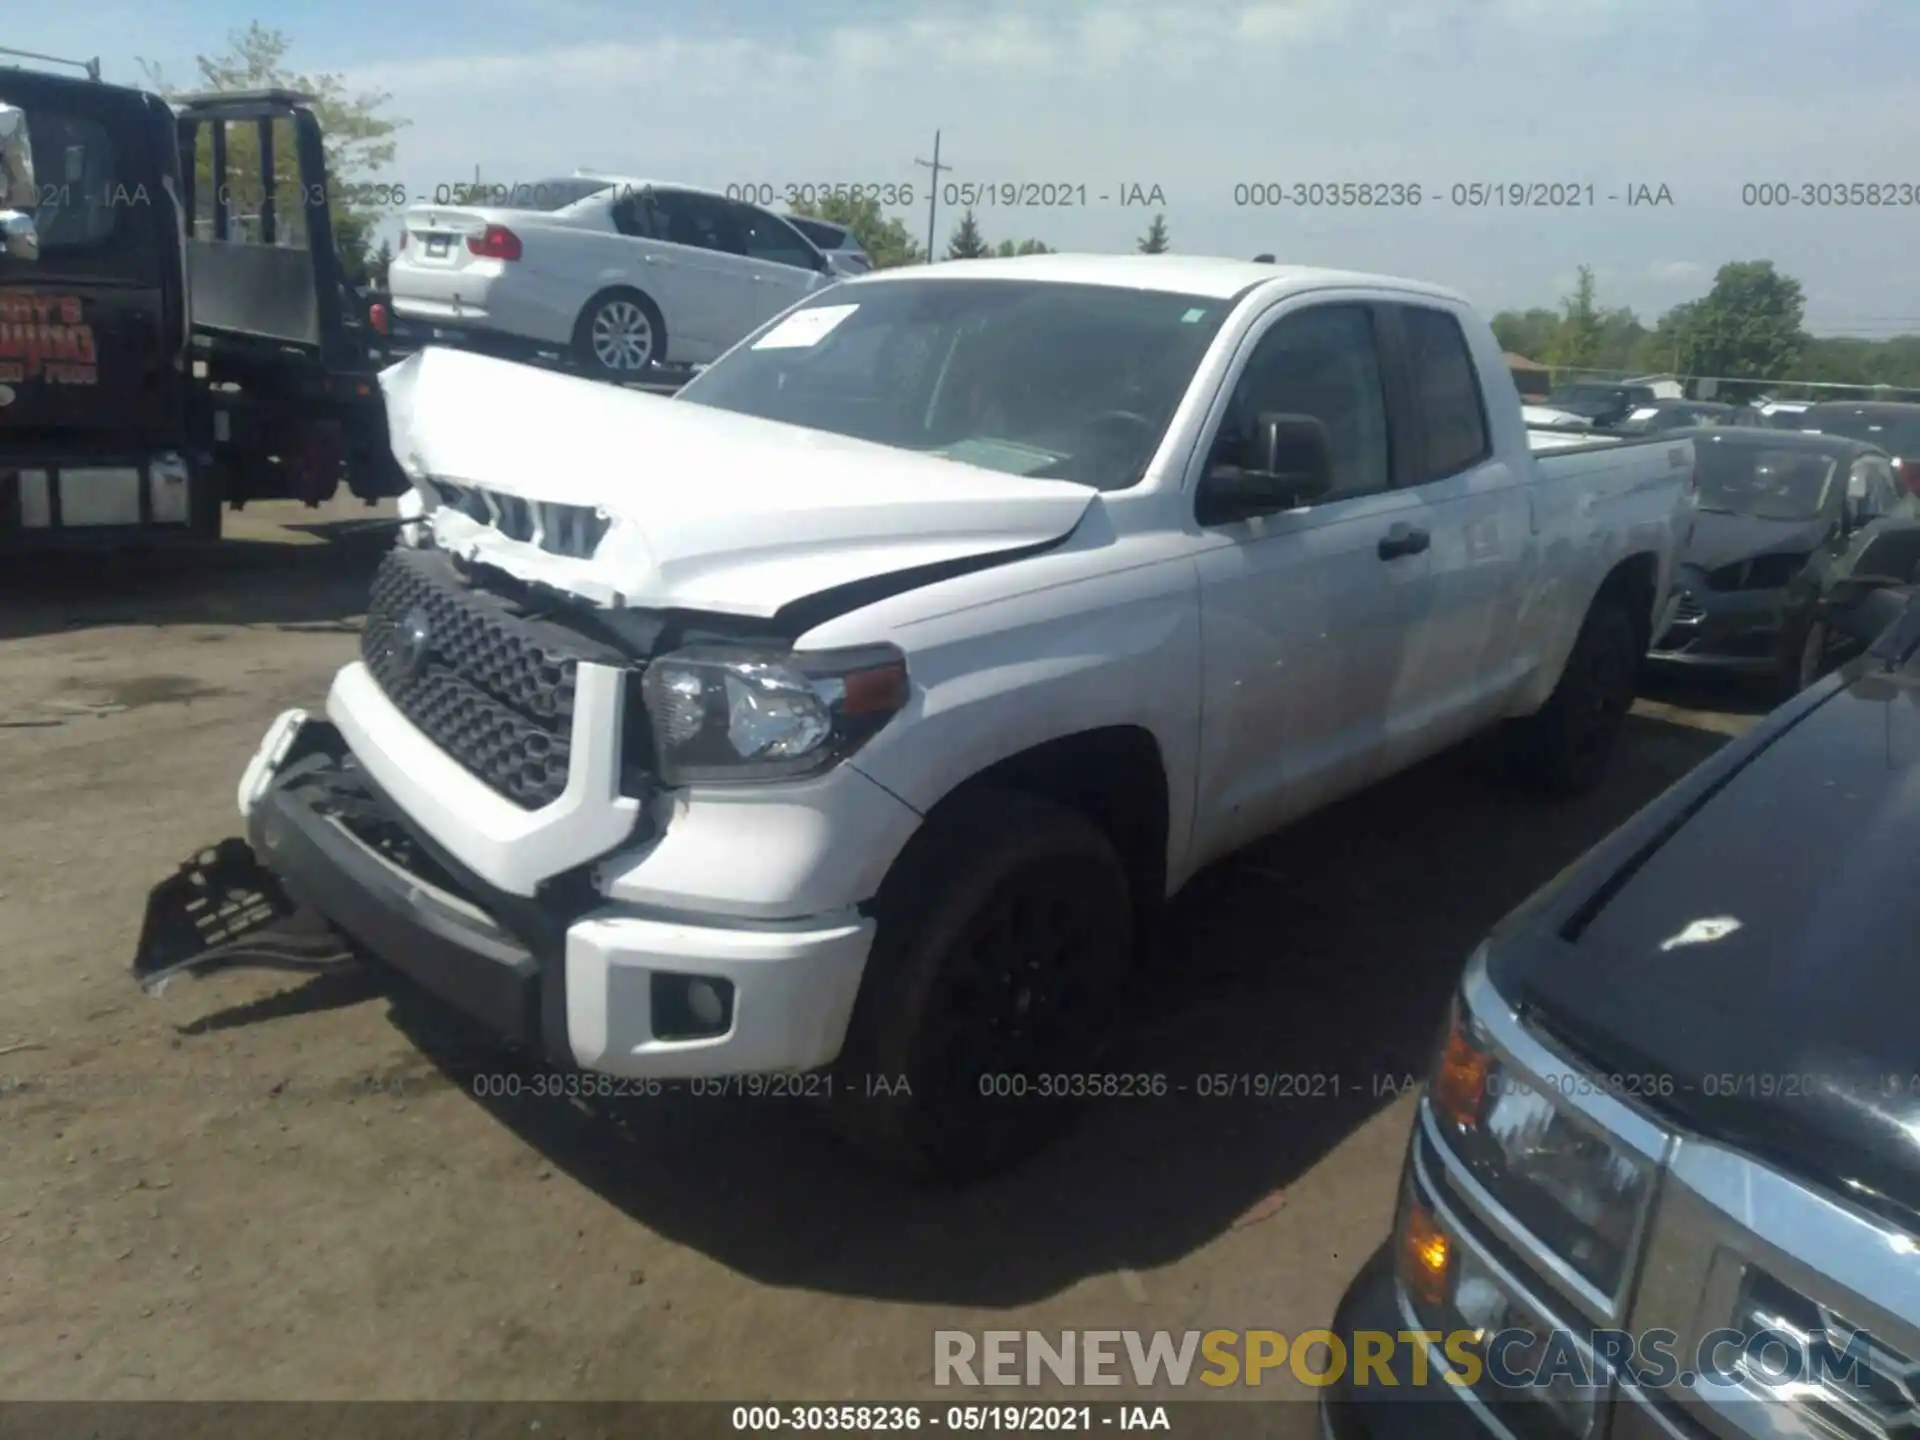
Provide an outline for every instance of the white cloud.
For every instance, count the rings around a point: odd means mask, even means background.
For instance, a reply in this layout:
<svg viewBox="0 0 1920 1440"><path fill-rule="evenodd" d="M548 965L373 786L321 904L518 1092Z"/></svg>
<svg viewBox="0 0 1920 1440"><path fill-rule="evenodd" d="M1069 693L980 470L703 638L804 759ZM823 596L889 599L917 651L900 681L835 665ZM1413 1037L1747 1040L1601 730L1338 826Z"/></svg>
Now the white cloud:
<svg viewBox="0 0 1920 1440"><path fill-rule="evenodd" d="M1675 284L1691 282L1708 274L1708 267L1697 262L1682 260L1663 260L1654 262L1647 267L1646 272L1648 278L1660 284Z"/></svg>

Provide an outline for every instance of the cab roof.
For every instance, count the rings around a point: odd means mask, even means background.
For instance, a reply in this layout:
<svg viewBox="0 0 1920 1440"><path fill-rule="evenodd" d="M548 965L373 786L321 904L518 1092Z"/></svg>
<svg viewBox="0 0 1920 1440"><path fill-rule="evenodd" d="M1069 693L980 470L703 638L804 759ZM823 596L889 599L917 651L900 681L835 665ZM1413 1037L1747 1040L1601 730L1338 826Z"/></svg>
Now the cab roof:
<svg viewBox="0 0 1920 1440"><path fill-rule="evenodd" d="M1259 285L1286 292L1352 287L1382 288L1466 305L1465 297L1445 288L1398 277L1305 266L1190 255L1051 254L942 262L932 267L917 266L899 267L861 277L854 284L897 283L915 278L1024 280L1069 284L1102 285L1232 300Z"/></svg>

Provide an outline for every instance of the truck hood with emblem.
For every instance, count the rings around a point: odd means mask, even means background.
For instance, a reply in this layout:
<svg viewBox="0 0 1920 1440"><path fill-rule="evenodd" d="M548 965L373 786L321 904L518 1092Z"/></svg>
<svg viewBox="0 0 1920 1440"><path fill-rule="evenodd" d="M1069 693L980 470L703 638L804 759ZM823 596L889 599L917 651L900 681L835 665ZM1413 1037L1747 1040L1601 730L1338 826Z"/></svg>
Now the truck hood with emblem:
<svg viewBox="0 0 1920 1440"><path fill-rule="evenodd" d="M435 542L446 550L603 605L699 611L765 619L800 601L883 577L936 578L964 565L993 563L1061 540L1075 529L1099 493L1078 483L1024 478L459 351L433 347L382 373L393 451L418 489Z"/></svg>
<svg viewBox="0 0 1920 1440"><path fill-rule="evenodd" d="M1642 1100L1710 1139L1737 1146L1920 1227L1920 1052L1914 1030L1920 1007L1920 891L1913 860L1920 847L1920 669L1861 661L1861 673L1821 702L1811 693L1729 747L1594 851L1528 921L1491 943L1490 970L1501 991L1608 1075L1669 1077Z"/></svg>

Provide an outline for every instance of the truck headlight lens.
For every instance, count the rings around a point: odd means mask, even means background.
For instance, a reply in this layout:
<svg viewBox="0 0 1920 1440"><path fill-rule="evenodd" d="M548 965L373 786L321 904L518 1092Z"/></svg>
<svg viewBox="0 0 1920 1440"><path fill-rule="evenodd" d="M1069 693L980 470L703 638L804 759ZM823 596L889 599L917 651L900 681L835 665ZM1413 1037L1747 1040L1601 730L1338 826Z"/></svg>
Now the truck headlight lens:
<svg viewBox="0 0 1920 1440"><path fill-rule="evenodd" d="M1458 999L1428 1091L1430 1109L1451 1152L1521 1225L1605 1296L1618 1295L1640 1220L1652 1195L1652 1168L1563 1105L1554 1094L1504 1064L1462 1002Z"/></svg>
<svg viewBox="0 0 1920 1440"><path fill-rule="evenodd" d="M785 654L720 647L686 648L651 662L642 679L641 692L650 725L658 781L669 786L693 783L752 783L809 776L830 768L858 748L906 704L910 690L904 657L890 645L852 651Z"/></svg>

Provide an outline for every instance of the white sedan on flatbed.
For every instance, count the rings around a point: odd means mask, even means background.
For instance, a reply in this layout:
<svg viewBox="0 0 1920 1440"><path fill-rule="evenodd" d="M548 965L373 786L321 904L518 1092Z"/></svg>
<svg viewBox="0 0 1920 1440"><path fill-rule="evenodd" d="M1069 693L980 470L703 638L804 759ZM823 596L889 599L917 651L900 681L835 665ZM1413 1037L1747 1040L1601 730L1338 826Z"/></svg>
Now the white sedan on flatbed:
<svg viewBox="0 0 1920 1440"><path fill-rule="evenodd" d="M596 377L619 381L639 378L656 364L706 364L786 308L839 278L829 260L786 219L764 209L700 189L615 176L580 174L477 193L492 204L417 205L409 209L389 277L393 311L401 319L447 333L475 348L511 354L559 351Z"/></svg>

